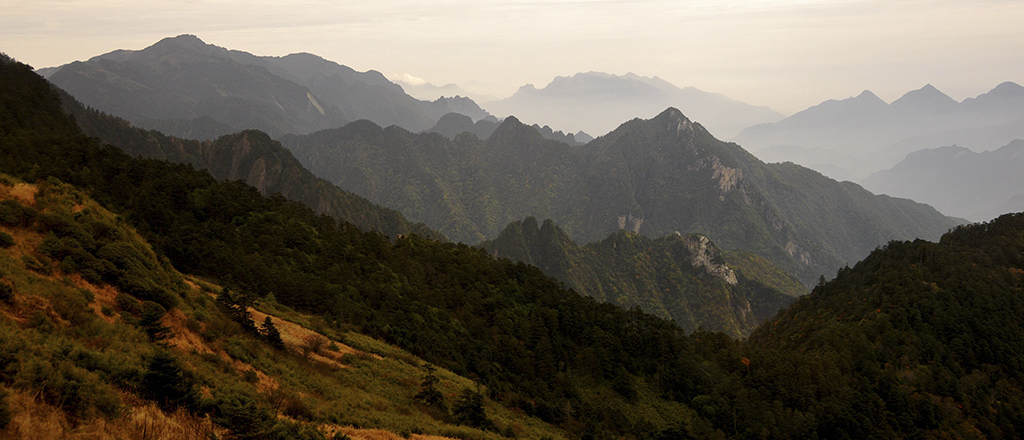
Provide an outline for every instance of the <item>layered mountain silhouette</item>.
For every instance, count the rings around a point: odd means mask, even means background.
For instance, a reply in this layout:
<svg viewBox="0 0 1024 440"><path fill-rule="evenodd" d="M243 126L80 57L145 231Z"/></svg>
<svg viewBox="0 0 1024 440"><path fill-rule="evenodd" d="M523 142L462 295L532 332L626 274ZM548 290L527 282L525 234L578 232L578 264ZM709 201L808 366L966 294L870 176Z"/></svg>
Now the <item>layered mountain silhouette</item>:
<svg viewBox="0 0 1024 440"><path fill-rule="evenodd" d="M367 119L384 126L397 125L416 131L428 129L444 114L458 112L480 119L487 114L468 98L441 98L430 102L417 100L404 93L403 89L375 71L361 72L308 53L293 54L282 57L263 57L211 45L190 34L164 39L145 49L137 51L118 50L88 60L42 71L50 81L70 93L86 105L128 120L138 126L160 130L168 135L203 140L245 129L258 129L276 137L290 133L305 133L340 126L349 121Z"/></svg>
<svg viewBox="0 0 1024 440"><path fill-rule="evenodd" d="M263 196L240 182L219 182L186 166L136 159L84 135L53 89L25 66L0 53L0 186L3 190L0 243L5 375L2 408L10 420L3 429L16 435L41 409L45 420L30 422L51 432L118 431L127 415L185 420L157 428L161 433L202 424L212 433L260 437L312 433L326 420L371 420L373 428L403 429L434 416L408 399L421 361L440 366L446 393L476 381L490 390L487 412L502 411L501 423L528 423L565 437L724 438L1017 438L1024 429L1024 294L1024 214L1008 214L986 223L955 227L937 242L891 241L801 298L742 341L703 330L687 334L666 320L582 298L529 266L493 259L477 249L410 236L393 241L326 219L297 204ZM227 313L249 295L264 297L263 305L326 330L374 356L346 361L347 368L317 367L313 359L277 350L233 324ZM664 243L687 246L678 273L729 279L711 245L698 235L680 234ZM346 407L321 395L363 394L367 377L386 385L376 408ZM258 383L240 374L244 366L290 386L284 399L259 391ZM510 436L429 423L423 434L497 438ZM632 232L616 232L608 243L628 257L632 245L659 247ZM559 237L553 222L538 226L522 221L523 235ZM302 417L282 419L269 407L294 398ZM194 344L180 345L182 335L231 357L203 355ZM156 409L181 396L195 402L172 413ZM354 329L395 344L402 351L363 337ZM730 266L741 261L727 251L722 258ZM175 390L156 374L185 385ZM208 300L221 282L225 296ZM795 183L772 197L798 192ZM160 303L156 321L147 302ZM858 222L870 228L873 219L864 215ZM627 215L622 224L644 226ZM410 416L379 419L383 412ZM185 279L176 269L203 277Z"/></svg>
<svg viewBox="0 0 1024 440"><path fill-rule="evenodd" d="M372 201L400 211L460 242L475 243L495 237L510 223L529 216L551 220L574 240L583 243L599 240L622 228L651 237L697 232L705 235L723 249L745 249L768 259L810 284L848 263L857 261L877 246L892 240L919 237L936 238L958 222L928 207L908 200L873 195L856 184L835 182L811 170L792 164L765 164L735 144L722 142L672 107L651 120L631 120L614 131L580 147L546 139L537 130L510 116L485 140L471 134L458 135L453 142L436 133L415 134L397 127L382 128L365 120L304 136L286 136L282 141L311 172Z"/></svg>
<svg viewBox="0 0 1024 440"><path fill-rule="evenodd" d="M765 161L791 161L814 168L837 178L858 180L874 172L891 167L909 153L917 150L955 144L979 151L997 148L1015 139L1024 138L1024 87L1008 81L984 94L957 102L931 85L910 92L888 104L868 90L848 99L826 101L777 122L749 127L733 139Z"/></svg>
<svg viewBox="0 0 1024 440"><path fill-rule="evenodd" d="M98 138L134 156L186 164L208 171L213 177L222 180L241 180L254 187L265 196L278 195L303 203L318 213L349 222L366 231L374 231L391 237L414 233L427 237L443 239L442 235L421 224L410 222L398 212L372 203L364 198L343 190L306 170L286 148L263 132L250 130L223 136L213 141L199 141L169 137L157 131L133 127L125 120L87 108L64 91L59 90L64 110L73 117L83 134Z"/></svg>
<svg viewBox="0 0 1024 440"><path fill-rule="evenodd" d="M704 236L693 234L685 236L678 234L652 239L627 231L615 232L603 240L579 246L549 219L540 224L532 217L510 224L495 240L481 243L494 256L525 262L539 267L548 275L561 280L578 292L626 308L639 307L648 313L671 319L688 332L700 327L742 337L790 303L794 297L806 293L798 281L764 260L742 255L725 255ZM763 276L766 272L779 274L781 278Z"/></svg>
<svg viewBox="0 0 1024 440"><path fill-rule="evenodd" d="M470 133L482 139L488 138L500 126L500 121L492 116L475 121L465 115L457 113L450 113L443 116L434 127L426 131L440 134L452 140L457 136L463 133ZM582 145L594 139L586 132L570 133L566 134L559 130L554 130L546 125L542 127L537 124L532 126L546 139L558 141L573 145Z"/></svg>
<svg viewBox="0 0 1024 440"><path fill-rule="evenodd" d="M993 151L975 152L963 147L953 146L921 150L907 155L905 159L890 169L877 172L863 180L862 184L871 191L909 198L932 205L944 213L977 221L985 221L1007 212L1024 211L1024 140L1017 140Z"/></svg>
<svg viewBox="0 0 1024 440"><path fill-rule="evenodd" d="M668 107L674 107L706 126L717 137L727 139L749 126L781 120L783 115L766 107L758 107L730 99L722 95L703 91L693 87L680 88L657 77L643 77L631 73L622 76L596 72L586 72L567 77L557 77L544 88L538 89L532 85L524 85L511 97L502 100L481 104L490 112L499 116L514 115L523 121L546 124L566 130L581 130L594 135L606 134L622 122L643 115L653 114Z"/></svg>

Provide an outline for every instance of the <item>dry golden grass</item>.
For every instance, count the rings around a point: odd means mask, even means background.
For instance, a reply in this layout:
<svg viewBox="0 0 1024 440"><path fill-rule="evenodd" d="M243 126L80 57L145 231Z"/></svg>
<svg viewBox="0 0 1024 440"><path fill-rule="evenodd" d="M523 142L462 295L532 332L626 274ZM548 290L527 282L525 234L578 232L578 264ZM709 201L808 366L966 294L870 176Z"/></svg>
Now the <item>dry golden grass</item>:
<svg viewBox="0 0 1024 440"><path fill-rule="evenodd" d="M45 315L52 321L57 324L64 327L70 327L71 324L57 313L53 308L49 300L36 295L15 294L13 303L8 305L4 305L0 310L4 317L19 324L23 325L37 312L41 312Z"/></svg>
<svg viewBox="0 0 1024 440"><path fill-rule="evenodd" d="M22 204L28 206L35 205L35 198L39 188L36 185L24 183L17 183L12 186L8 186L0 184L0 200L9 198L13 198Z"/></svg>
<svg viewBox="0 0 1024 440"><path fill-rule="evenodd" d="M171 329L173 336L164 342L185 352L194 351L201 353L218 353L204 341L202 337L189 329L187 325L188 317L179 309L174 309L167 313L162 320L163 325Z"/></svg>
<svg viewBox="0 0 1024 440"><path fill-rule="evenodd" d="M10 393L6 399L12 412L11 421L7 427L0 430L0 438L7 439L43 440L56 439L145 439L160 440L182 439L186 440L211 438L211 434L223 434L224 430L215 426L208 418L201 418L182 410L171 413L164 412L155 405L139 402L135 405L129 406L124 415L116 419L97 418L77 423L67 418L65 413L58 408L47 404L24 391L15 391ZM138 400L125 395L126 400Z"/></svg>
<svg viewBox="0 0 1024 440"><path fill-rule="evenodd" d="M326 337L314 331L292 322L270 315L274 325L279 331L286 347L293 351L301 352L307 338L317 335ZM348 368L342 361L345 354L362 355L366 354L347 345L337 342L333 343L339 350L324 349L318 353L310 353L309 359L339 368ZM256 324L261 326L268 314L250 308L250 312Z"/></svg>
<svg viewBox="0 0 1024 440"><path fill-rule="evenodd" d="M121 317L116 311L112 316L107 316L102 313L102 308L106 306L113 310L116 310L116 303L115 299L120 292L115 287L108 285L97 286L84 279L80 274L76 273L70 274L62 274L61 278L72 282L76 287L89 290L93 293L94 299L90 306L99 317L111 325Z"/></svg>
<svg viewBox="0 0 1024 440"><path fill-rule="evenodd" d="M339 432L345 434L353 440L407 440L398 434L389 431L378 429L359 429L351 426L321 425L321 431L329 438ZM412 434L410 439L415 440L455 440L451 438L433 435Z"/></svg>
<svg viewBox="0 0 1024 440"><path fill-rule="evenodd" d="M14 240L15 244L7 249L14 258L19 258L27 254L33 254L43 240L43 235L26 229L16 228L0 227L0 231L8 233Z"/></svg>

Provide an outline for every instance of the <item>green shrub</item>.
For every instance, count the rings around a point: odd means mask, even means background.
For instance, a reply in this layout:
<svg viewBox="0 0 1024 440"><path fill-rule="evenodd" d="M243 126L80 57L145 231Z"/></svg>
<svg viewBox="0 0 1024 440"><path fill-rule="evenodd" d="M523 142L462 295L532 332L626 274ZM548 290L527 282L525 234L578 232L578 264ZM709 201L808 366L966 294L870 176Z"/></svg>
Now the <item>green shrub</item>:
<svg viewBox="0 0 1024 440"><path fill-rule="evenodd" d="M121 404L119 395L112 387L100 379L98 375L65 360L55 365L48 359L33 357L23 362L15 383L37 391L45 402L59 406L73 418L79 420L99 416L114 417L121 411Z"/></svg>
<svg viewBox="0 0 1024 440"><path fill-rule="evenodd" d="M142 304L142 312L139 319L139 325L143 328L153 341L161 341L172 336L172 332L170 328L163 326L162 319L166 313L166 309L158 303L151 301L144 301Z"/></svg>
<svg viewBox="0 0 1024 440"><path fill-rule="evenodd" d="M14 237L4 231L0 231L0 247L7 248L13 246L15 243Z"/></svg>
<svg viewBox="0 0 1024 440"><path fill-rule="evenodd" d="M262 439L267 437L275 423L274 417L266 407L258 404L255 399L250 396L239 393L232 394L219 398L213 403L214 422L232 431L232 437L239 439Z"/></svg>
<svg viewBox="0 0 1024 440"><path fill-rule="evenodd" d="M158 403L162 408L169 409L180 407L191 409L197 408L200 396L191 373L184 369L174 355L164 350L158 350L150 360L142 381L142 392L143 396Z"/></svg>
<svg viewBox="0 0 1024 440"><path fill-rule="evenodd" d="M76 326L79 326L87 323L94 319L95 315L88 302L77 290L60 289L52 293L53 297L50 302L55 312Z"/></svg>
<svg viewBox="0 0 1024 440"><path fill-rule="evenodd" d="M0 301L7 303L12 303L14 298L14 292L13 288L10 284L6 282L0 281Z"/></svg>
<svg viewBox="0 0 1024 440"><path fill-rule="evenodd" d="M8 406L7 400L6 398L8 393L6 390L0 389L0 429L4 429L11 421L11 412Z"/></svg>
<svg viewBox="0 0 1024 440"><path fill-rule="evenodd" d="M132 315L137 315L141 314L142 310L138 300L131 296L122 292L115 297L115 302L122 311Z"/></svg>
<svg viewBox="0 0 1024 440"><path fill-rule="evenodd" d="M33 209L22 205L16 201L11 199L0 201L0 223L10 226L22 226L27 225L35 219L36 211Z"/></svg>
<svg viewBox="0 0 1024 440"><path fill-rule="evenodd" d="M52 274L52 267L47 262L36 257L30 254L27 254L22 257L22 261L27 269L31 270L44 275L48 275Z"/></svg>

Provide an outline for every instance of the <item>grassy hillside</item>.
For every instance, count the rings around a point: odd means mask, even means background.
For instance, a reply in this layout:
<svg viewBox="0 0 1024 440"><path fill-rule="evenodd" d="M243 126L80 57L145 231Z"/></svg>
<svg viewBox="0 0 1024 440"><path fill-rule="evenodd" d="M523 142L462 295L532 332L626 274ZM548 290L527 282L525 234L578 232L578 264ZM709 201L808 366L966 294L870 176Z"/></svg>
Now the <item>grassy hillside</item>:
<svg viewBox="0 0 1024 440"><path fill-rule="evenodd" d="M415 401L426 362L400 349L359 334L334 330L318 317L300 314L266 297L249 314L261 324L269 315L283 342L276 348L258 331L247 331L244 324L235 321L217 298L224 289L198 279L180 275L125 223L71 186L50 182L32 186L0 175L0 229L4 243L0 253L0 388L7 397L0 401L0 435L5 438L78 436L87 434L92 438L137 438L168 435L177 438L204 438L209 434L248 438L322 438L340 431L355 439L373 436L359 427L384 429L396 435L427 434L464 438L500 438L499 433L533 438L561 436L560 431L536 419L519 416L490 400L484 406L495 427L491 432L459 425L455 417ZM443 369L434 369L437 390L450 408L463 390L477 391L479 385ZM318 336L326 342L316 350L310 349Z"/></svg>

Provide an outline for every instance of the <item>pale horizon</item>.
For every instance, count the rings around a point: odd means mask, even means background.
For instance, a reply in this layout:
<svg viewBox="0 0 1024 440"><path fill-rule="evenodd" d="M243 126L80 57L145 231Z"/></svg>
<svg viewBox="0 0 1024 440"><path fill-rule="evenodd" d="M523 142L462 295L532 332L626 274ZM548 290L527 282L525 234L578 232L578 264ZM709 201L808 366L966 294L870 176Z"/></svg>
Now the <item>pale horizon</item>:
<svg viewBox="0 0 1024 440"><path fill-rule="evenodd" d="M453 83L473 93L505 98L527 83L541 89L556 77L591 71L661 78L679 87L694 87L758 106L767 106L788 115L830 99L843 99L870 90L888 103L929 83L958 101L984 93L1006 80L1024 85L1024 0L988 0L965 2L949 0L880 1L871 0L651 1L610 0L385 2L356 1L339 4L311 0L289 3L198 0L187 2L154 1L141 4L109 1L3 0L5 13L0 19L0 51L36 68L53 67L120 49L140 50L166 37L192 33L210 44L268 57L306 51L361 71L377 70L393 81L403 78L425 81L437 86Z"/></svg>

